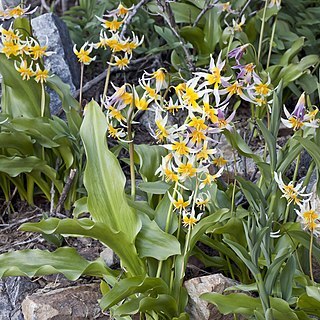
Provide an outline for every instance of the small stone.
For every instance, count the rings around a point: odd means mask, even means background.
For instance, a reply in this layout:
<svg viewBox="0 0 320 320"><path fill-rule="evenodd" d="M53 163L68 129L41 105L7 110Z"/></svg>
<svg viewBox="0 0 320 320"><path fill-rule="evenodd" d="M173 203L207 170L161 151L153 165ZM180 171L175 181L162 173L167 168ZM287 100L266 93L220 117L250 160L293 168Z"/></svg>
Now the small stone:
<svg viewBox="0 0 320 320"><path fill-rule="evenodd" d="M101 315L101 311L97 301L101 297L98 283L97 284L84 285L53 290L45 293L39 292L26 297L22 304L22 310L25 320L67 320L98 319L109 319L109 317Z"/></svg>
<svg viewBox="0 0 320 320"><path fill-rule="evenodd" d="M73 52L72 42L67 28L63 21L53 14L51 13L47 13L35 18L31 20L31 23L35 37L37 38L41 45L48 45L47 51L52 51L56 53L44 58L44 66L49 69L52 73L60 77L62 81L70 86L71 93L74 93L79 84L79 73L80 67ZM51 90L47 90L50 95L50 107L52 114L57 114L61 107L60 99L57 93Z"/></svg>
<svg viewBox="0 0 320 320"><path fill-rule="evenodd" d="M104 261L107 266L110 267L114 265L119 262L119 260L116 256L113 250L108 247L107 246L100 254L100 256Z"/></svg>
<svg viewBox="0 0 320 320"><path fill-rule="evenodd" d="M191 279L185 282L184 285L187 290L189 296L189 300L187 308L187 311L190 315L190 320L232 320L234 319L233 315L222 315L215 306L199 298L201 294L210 292L223 293L226 288L233 286L237 284L236 282L230 279L225 277L221 274L212 274L214 275L205 276ZM243 319L242 317L238 318L239 319Z"/></svg>

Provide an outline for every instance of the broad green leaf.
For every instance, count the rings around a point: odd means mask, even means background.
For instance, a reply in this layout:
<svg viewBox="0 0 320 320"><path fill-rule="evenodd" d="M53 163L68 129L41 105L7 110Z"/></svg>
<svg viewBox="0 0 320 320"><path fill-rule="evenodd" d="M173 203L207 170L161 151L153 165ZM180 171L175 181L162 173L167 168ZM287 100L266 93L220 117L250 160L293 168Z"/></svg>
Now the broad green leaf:
<svg viewBox="0 0 320 320"><path fill-rule="evenodd" d="M30 172L47 164L45 161L33 156L25 157L20 157L16 156L12 157L7 157L3 155L0 155L0 172L2 172L6 173L12 177L15 177L22 173Z"/></svg>
<svg viewBox="0 0 320 320"><path fill-rule="evenodd" d="M217 8L213 8L209 10L208 10L205 16L206 20L205 19L204 34L204 38L205 42L207 45L210 53L213 53L216 46L218 44L222 34L222 31L220 21L220 15Z"/></svg>
<svg viewBox="0 0 320 320"><path fill-rule="evenodd" d="M298 308L301 309L307 313L307 314L316 316L320 317L320 302L307 294L308 293L305 293L301 295L298 300L297 303Z"/></svg>
<svg viewBox="0 0 320 320"><path fill-rule="evenodd" d="M125 299L136 293L159 294L167 294L169 290L167 285L163 280L159 278L155 278L140 276L136 277L133 277L121 280L115 284L113 288L105 295L104 295L100 301L100 305L102 310L106 310L124 299Z"/></svg>
<svg viewBox="0 0 320 320"><path fill-rule="evenodd" d="M318 145L306 138L296 136L294 139L296 139L306 150L312 157L315 162L315 163L319 170L320 170L320 148Z"/></svg>
<svg viewBox="0 0 320 320"><path fill-rule="evenodd" d="M157 181L153 182L143 182L138 185L138 188L143 191L147 193L156 194L160 195L161 194L166 194L170 188L172 186L167 183L163 181Z"/></svg>
<svg viewBox="0 0 320 320"><path fill-rule="evenodd" d="M228 295L224 295L217 293L205 293L200 296L200 299L202 299L217 306L219 311L223 314L228 314L232 313L248 315L253 315L255 310L262 311L262 306L259 298L254 298L242 293L232 293Z"/></svg>
<svg viewBox="0 0 320 320"><path fill-rule="evenodd" d="M113 250L119 257L123 266L130 272L142 272L144 267L141 260L139 259L134 245L128 235L121 231L113 230L111 226L101 222L94 222L90 219L86 218L80 219L65 219L61 220L56 218L48 218L50 219L43 220L38 223L27 223L22 225L21 229L25 231L39 232L47 234L57 234L73 236L84 236L93 238L100 241Z"/></svg>
<svg viewBox="0 0 320 320"><path fill-rule="evenodd" d="M25 276L32 277L53 274L61 273L66 276L69 280L74 281L78 279L82 275L102 277L104 275L109 276L113 274L113 272L107 268L103 262L99 259L92 262L88 261L79 255L74 248L62 247L53 252L35 249L34 250L28 249L29 250L14 251L0 255L0 277L13 276Z"/></svg>
<svg viewBox="0 0 320 320"><path fill-rule="evenodd" d="M187 42L191 43L194 48L196 49L198 54L200 55L204 55L209 54L209 49L205 41L204 40L204 32L198 27L186 26L180 29L180 34L186 41Z"/></svg>
<svg viewBox="0 0 320 320"><path fill-rule="evenodd" d="M41 112L40 108L41 100L41 87L40 83L36 83L34 79L27 80L23 81L18 71L15 69L13 61L8 59L2 52L0 55L0 72L3 76L2 85L3 94L1 102L3 112L13 117L20 117L22 116L28 118L39 117ZM49 115L48 100L48 94L46 101L45 115Z"/></svg>
<svg viewBox="0 0 320 320"><path fill-rule="evenodd" d="M87 205L87 197L83 197L79 199L73 204L74 208L73 212L72 213L75 218L77 218L83 213L85 213L89 211Z"/></svg>
<svg viewBox="0 0 320 320"><path fill-rule="evenodd" d="M100 107L95 101L91 101L86 107L85 112L85 116L80 131L81 137L83 141L87 158L86 168L84 174L84 184L88 193L88 209L94 220L110 226L113 230L122 232L127 235L128 239L133 242L141 227L141 223L138 217L128 204L124 192L125 178L118 161L112 152L107 149L106 136L107 125L105 117Z"/></svg>
<svg viewBox="0 0 320 320"><path fill-rule="evenodd" d="M291 298L292 294L292 290L293 280L296 269L296 260L293 254L288 260L280 275L280 284L282 296L283 299L287 301Z"/></svg>
<svg viewBox="0 0 320 320"><path fill-rule="evenodd" d="M139 233L136 239L136 245L138 253L141 258L148 257L152 257L158 260L165 260L169 257L173 255L177 255L181 253L180 244L176 237L161 230L154 220L152 221L146 216L141 217L142 223L142 228Z"/></svg>
<svg viewBox="0 0 320 320"><path fill-rule="evenodd" d="M155 172L161 164L162 158L167 154L167 150L161 146L147 145L142 144L140 145L135 145L135 151L139 157L139 163L140 167L139 172L144 180L151 182L156 181L157 177L155 176Z"/></svg>
<svg viewBox="0 0 320 320"><path fill-rule="evenodd" d="M174 14L174 16L176 23L185 23L192 24L200 13L199 9L192 5L186 4L184 3L170 2L170 5Z"/></svg>
<svg viewBox="0 0 320 320"><path fill-rule="evenodd" d="M292 58L296 56L299 51L303 48L304 44L304 37L301 37L295 41L291 46L282 56L279 63L277 64L285 66L289 64L291 62Z"/></svg>
<svg viewBox="0 0 320 320"><path fill-rule="evenodd" d="M276 91L274 91L273 96L272 111L271 116L270 127L270 131L274 138L278 136L278 134L281 121L282 101L282 82L281 80Z"/></svg>
<svg viewBox="0 0 320 320"><path fill-rule="evenodd" d="M27 135L23 133L1 132L0 135L0 148L5 148L6 152L7 152L12 155L12 149L10 152L10 148L15 150L15 152L19 151L20 155L21 155L25 156L34 154L33 143L30 137Z"/></svg>
<svg viewBox="0 0 320 320"><path fill-rule="evenodd" d="M306 288L306 292L309 297L311 297L319 302L320 302L320 288L315 286L307 286Z"/></svg>

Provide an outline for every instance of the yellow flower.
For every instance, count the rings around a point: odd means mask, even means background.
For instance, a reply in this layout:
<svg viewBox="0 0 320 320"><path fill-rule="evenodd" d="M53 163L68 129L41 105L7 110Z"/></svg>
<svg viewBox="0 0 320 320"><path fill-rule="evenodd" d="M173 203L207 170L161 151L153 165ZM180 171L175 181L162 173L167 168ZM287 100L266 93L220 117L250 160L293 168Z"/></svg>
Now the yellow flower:
<svg viewBox="0 0 320 320"><path fill-rule="evenodd" d="M21 54L24 46L18 43L19 42L11 41L4 41L3 44L3 48L2 46L1 52L5 54L7 58L10 58L11 55L17 56Z"/></svg>
<svg viewBox="0 0 320 320"><path fill-rule="evenodd" d="M197 170L193 165L191 162L187 162L186 164L182 163L179 166L177 170L183 177L184 178L188 177L192 177L196 175L197 171Z"/></svg>
<svg viewBox="0 0 320 320"><path fill-rule="evenodd" d="M193 208L191 213L186 212L188 211L183 211L183 215L182 222L184 227L193 228L193 227L200 219L203 213L199 213L196 217Z"/></svg>
<svg viewBox="0 0 320 320"><path fill-rule="evenodd" d="M49 76L49 70L46 69L42 70L41 69L38 63L36 66L36 69L34 73L35 79L36 82L40 82L42 84L47 81L47 79Z"/></svg>
<svg viewBox="0 0 320 320"><path fill-rule="evenodd" d="M21 59L21 62L19 67L17 66L17 62L15 61L14 65L16 70L19 72L22 78L22 80L28 80L35 75L35 73L32 68L32 62L28 68L28 66L27 61Z"/></svg>
<svg viewBox="0 0 320 320"><path fill-rule="evenodd" d="M178 209L181 213L181 211L186 209L190 204L191 203L192 195L191 195L187 201L184 200L182 195L177 191L178 199L174 199L170 194L169 192L168 194L169 198L175 208L176 209Z"/></svg>
<svg viewBox="0 0 320 320"><path fill-rule="evenodd" d="M116 31L120 28L123 23L123 21L118 21L115 17L112 21L104 20L104 24L103 25L106 29L110 29L110 30L115 32Z"/></svg>
<svg viewBox="0 0 320 320"><path fill-rule="evenodd" d="M227 163L228 162L223 156L219 156L221 157L218 157L214 159L213 160L213 164L217 166L218 167L224 167Z"/></svg>
<svg viewBox="0 0 320 320"><path fill-rule="evenodd" d="M92 51L93 48L91 44L87 50L86 47L88 46L88 42L85 42L83 46L80 49L80 51L77 50L75 44L73 50L78 59L79 62L85 64L85 65L89 65L96 57L91 58L90 56L89 56Z"/></svg>
<svg viewBox="0 0 320 320"><path fill-rule="evenodd" d="M126 55L122 58L118 58L120 57L115 56L115 62L113 63L109 62L110 65L115 66L116 66L121 70L122 70L129 66L130 60L132 56L129 57L127 53L124 54Z"/></svg>
<svg viewBox="0 0 320 320"><path fill-rule="evenodd" d="M172 145L172 150L176 152L180 155L188 155L191 151L192 150L188 147L187 146L186 142L182 141L180 142L175 141Z"/></svg>
<svg viewBox="0 0 320 320"><path fill-rule="evenodd" d="M188 126L193 127L197 130L205 130L207 129L207 125L205 123L204 119L200 118L192 117L190 123L189 121Z"/></svg>

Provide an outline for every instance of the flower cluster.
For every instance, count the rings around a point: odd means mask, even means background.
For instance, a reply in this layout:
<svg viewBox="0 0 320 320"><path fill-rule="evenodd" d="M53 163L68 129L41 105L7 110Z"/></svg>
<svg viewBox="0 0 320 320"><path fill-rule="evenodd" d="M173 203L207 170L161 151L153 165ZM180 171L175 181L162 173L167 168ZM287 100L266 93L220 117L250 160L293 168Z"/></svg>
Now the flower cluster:
<svg viewBox="0 0 320 320"><path fill-rule="evenodd" d="M91 45L96 49L101 48L105 49L109 48L112 53L112 59L109 63L110 65L117 66L121 71L128 66L132 57L132 51L142 44L143 40L143 36L140 40L132 31L132 37L124 38L121 33L122 26L123 26L130 12L133 8L133 5L130 9L125 7L120 3L117 8L108 12L102 18L98 17L96 18L102 22L102 26L103 28L100 33L99 41Z"/></svg>
<svg viewBox="0 0 320 320"><path fill-rule="evenodd" d="M23 7L21 4L17 6L12 8L7 8L6 10L2 11L0 11L0 18L4 20L21 17L25 15L29 15L34 13L37 9L37 8L34 9L30 11L31 5L28 6L24 8Z"/></svg>
<svg viewBox="0 0 320 320"><path fill-rule="evenodd" d="M42 67L42 63L41 59L54 53L47 51L47 45L41 46L38 41L31 37L26 37L17 30L13 29L11 25L7 30L0 25L1 40L2 44L1 47L0 52L5 54L8 59L17 57L20 59L20 63L15 59L14 65L16 69L20 74L23 80L28 80L34 76L35 81L39 82L43 84L47 79L49 75L49 70Z"/></svg>
<svg viewBox="0 0 320 320"><path fill-rule="evenodd" d="M260 100L265 99L266 103L269 96L272 92L269 79L265 84L254 70L254 64L242 66L240 62L241 57L237 56L237 63L235 68L240 70L237 75L230 73L226 74L226 62L222 58L221 52L217 58L211 57L208 70L195 72L190 80L176 83L172 86L166 70L161 68L151 73L145 72L139 81L139 88L126 84L121 87L114 87L115 93L104 100L104 105L107 111L108 133L112 138L126 139L127 115L133 113L132 120L137 113L149 109L155 113L155 127L151 129L153 137L169 151L168 155L162 158L162 163L156 173L168 183L172 183L176 186L174 195L169 196L175 209L182 215L183 223L191 227L198 221L210 198L209 189L222 174L227 161L219 149L218 135L225 130L233 130L232 121L235 115L235 111L229 113L228 106L232 97L237 97L245 101L258 105L265 104ZM168 119L180 110L184 110L186 118L182 125L176 124L172 125ZM193 185L193 192L189 200L185 199L191 191L190 185Z"/></svg>
<svg viewBox="0 0 320 320"><path fill-rule="evenodd" d="M279 188L282 192L283 194L282 198L283 196L287 201L289 206L292 203L296 205L300 205L305 202L310 200L309 199L312 193L304 193L306 187L302 187L303 183L298 183L295 187L293 182L292 181L287 184L284 183L281 173L277 174L277 172L274 172L274 176L275 180L277 183Z"/></svg>

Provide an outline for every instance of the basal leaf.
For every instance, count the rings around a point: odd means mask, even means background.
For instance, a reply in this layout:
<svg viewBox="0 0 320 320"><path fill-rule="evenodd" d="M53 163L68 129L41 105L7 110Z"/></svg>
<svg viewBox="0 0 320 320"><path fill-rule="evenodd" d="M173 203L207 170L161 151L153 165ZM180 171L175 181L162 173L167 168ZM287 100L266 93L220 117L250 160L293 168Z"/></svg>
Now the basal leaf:
<svg viewBox="0 0 320 320"><path fill-rule="evenodd" d="M141 227L141 223L137 215L128 204L124 192L125 178L118 161L112 152L107 149L106 136L107 125L105 117L100 107L95 101L91 101L86 107L84 119L80 131L81 137L83 141L87 158L87 162L84 177L84 184L88 193L88 208L94 220L108 225L114 230L123 232L133 242Z"/></svg>
<svg viewBox="0 0 320 320"><path fill-rule="evenodd" d="M32 277L60 273L64 274L69 280L74 281L78 279L82 275L96 276L101 277L104 275L108 276L112 275L112 271L108 269L100 259L92 262L88 261L78 254L74 248L62 247L53 252L35 249L34 250L28 249L29 250L14 251L0 255L0 277L13 276L25 276Z"/></svg>

